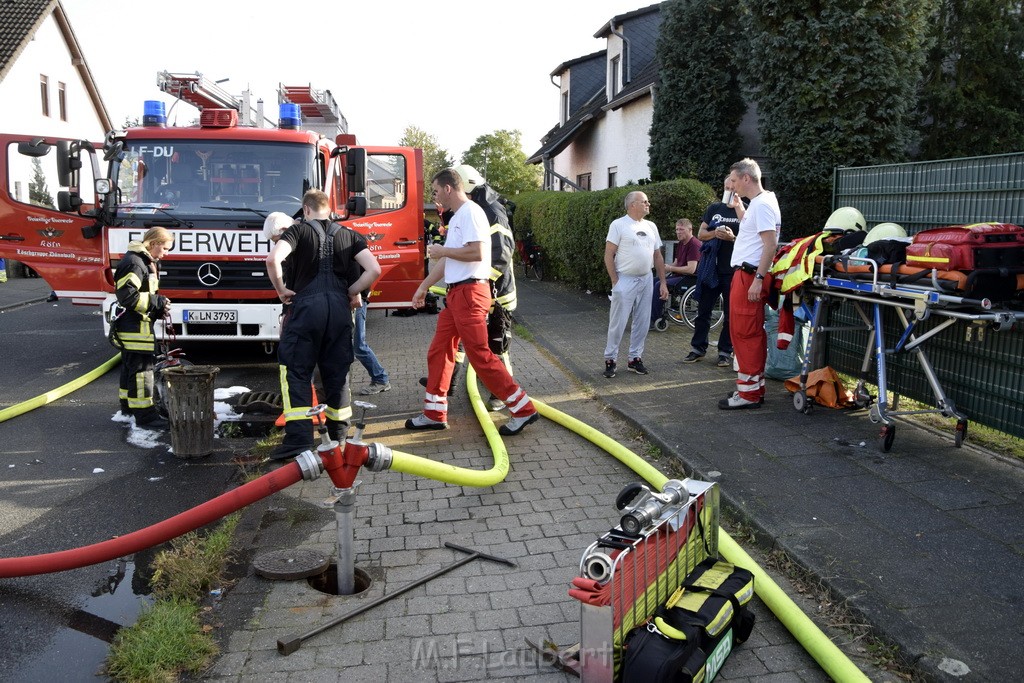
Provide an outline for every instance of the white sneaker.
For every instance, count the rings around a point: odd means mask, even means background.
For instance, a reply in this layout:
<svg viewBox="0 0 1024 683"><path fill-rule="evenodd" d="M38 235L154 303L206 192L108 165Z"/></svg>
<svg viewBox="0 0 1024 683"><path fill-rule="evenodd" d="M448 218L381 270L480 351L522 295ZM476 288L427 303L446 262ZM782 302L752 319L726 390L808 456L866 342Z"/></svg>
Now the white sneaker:
<svg viewBox="0 0 1024 683"><path fill-rule="evenodd" d="M405 429L416 430L428 429L433 430L443 430L448 428L448 423L434 420L421 414L407 420L405 424Z"/></svg>
<svg viewBox="0 0 1024 683"><path fill-rule="evenodd" d="M529 415L520 417L512 417L503 425L499 429L499 434L504 436L515 435L519 433L528 425L538 420L540 416L538 412Z"/></svg>
<svg viewBox="0 0 1024 683"><path fill-rule="evenodd" d="M720 409L726 410L749 409L757 409L761 407L760 401L749 401L739 396L739 393L733 393L727 398L720 400L718 405Z"/></svg>

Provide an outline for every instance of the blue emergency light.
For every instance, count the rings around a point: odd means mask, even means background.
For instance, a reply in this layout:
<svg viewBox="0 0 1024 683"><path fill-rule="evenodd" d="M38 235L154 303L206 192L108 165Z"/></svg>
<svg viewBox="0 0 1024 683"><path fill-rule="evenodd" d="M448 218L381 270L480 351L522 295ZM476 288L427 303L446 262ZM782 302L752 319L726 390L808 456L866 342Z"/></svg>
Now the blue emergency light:
<svg viewBox="0 0 1024 683"><path fill-rule="evenodd" d="M166 125L166 119L165 104L161 101L148 100L144 102L143 126L155 126L162 127Z"/></svg>
<svg viewBox="0 0 1024 683"><path fill-rule="evenodd" d="M297 129L301 123L301 114L299 105L292 103L281 103L279 106L279 128L284 129Z"/></svg>

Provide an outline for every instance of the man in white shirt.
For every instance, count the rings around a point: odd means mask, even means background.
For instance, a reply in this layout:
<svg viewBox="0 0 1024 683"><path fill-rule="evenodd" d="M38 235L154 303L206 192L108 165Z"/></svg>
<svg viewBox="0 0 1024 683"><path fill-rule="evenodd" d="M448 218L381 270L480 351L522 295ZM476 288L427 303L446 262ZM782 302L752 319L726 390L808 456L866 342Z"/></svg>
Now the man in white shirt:
<svg viewBox="0 0 1024 683"><path fill-rule="evenodd" d="M447 395L460 339L471 364L486 388L508 406L511 417L498 431L503 435L515 435L540 417L532 402L488 345L487 318L491 303L490 226L483 209L466 196L461 178L453 169L445 169L434 176L432 183L435 200L453 212L443 245L431 244L428 248L428 257L437 263L414 293L412 303L415 308L423 307L429 287L443 280L447 286L446 305L439 315L435 334L427 353L428 373L423 413L406 421L406 429L447 429Z"/></svg>
<svg viewBox="0 0 1024 683"><path fill-rule="evenodd" d="M659 296L664 301L669 295L666 280L664 259L661 252L662 242L656 225L644 217L650 213L650 203L644 192L634 191L625 196L626 215L617 219L610 224L605 246L604 262L612 284L612 292L606 348L604 352L605 366L604 377L613 378L616 374L618 350L627 321L632 313L632 321L627 369L645 376L649 372L642 360L645 341L650 326L651 302L653 296L652 265L656 270L660 283Z"/></svg>
<svg viewBox="0 0 1024 683"><path fill-rule="evenodd" d="M770 268L776 252L781 224L781 212L776 195L762 188L760 167L753 159L745 158L730 167L730 177L735 194L730 205L740 216L739 230L736 238L731 261L734 271L730 294L730 330L737 368L737 391L719 402L719 407L726 410L759 408L764 400L765 387L764 374L767 356L767 334L764 328L764 309L771 286ZM744 212L739 197L749 198L750 202Z"/></svg>

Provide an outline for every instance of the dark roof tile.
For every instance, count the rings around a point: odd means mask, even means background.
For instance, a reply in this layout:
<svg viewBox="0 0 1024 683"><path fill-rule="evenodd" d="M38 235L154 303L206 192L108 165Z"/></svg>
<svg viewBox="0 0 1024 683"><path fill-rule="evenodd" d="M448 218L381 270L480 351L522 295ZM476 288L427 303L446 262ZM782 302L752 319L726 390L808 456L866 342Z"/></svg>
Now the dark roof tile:
<svg viewBox="0 0 1024 683"><path fill-rule="evenodd" d="M43 22L50 14L57 3L56 0L0 0L0 61L0 82L5 78L10 68Z"/></svg>

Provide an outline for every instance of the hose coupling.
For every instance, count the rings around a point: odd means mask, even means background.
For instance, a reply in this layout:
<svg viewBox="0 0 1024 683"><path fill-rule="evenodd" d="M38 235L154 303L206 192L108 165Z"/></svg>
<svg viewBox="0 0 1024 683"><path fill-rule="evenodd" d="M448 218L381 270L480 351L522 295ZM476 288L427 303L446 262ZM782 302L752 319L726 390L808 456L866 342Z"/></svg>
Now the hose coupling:
<svg viewBox="0 0 1024 683"><path fill-rule="evenodd" d="M308 449L295 457L295 461L299 466L304 481L312 481L317 479L325 470L323 462L319 456Z"/></svg>
<svg viewBox="0 0 1024 683"><path fill-rule="evenodd" d="M392 465L393 455L392 449L384 444L376 443L372 443L368 445L368 457L365 467L371 471L378 472L389 469Z"/></svg>
<svg viewBox="0 0 1024 683"><path fill-rule="evenodd" d="M602 552L595 551L584 558L581 563L584 576L601 584L605 583L611 578L613 569L613 561L610 556Z"/></svg>

